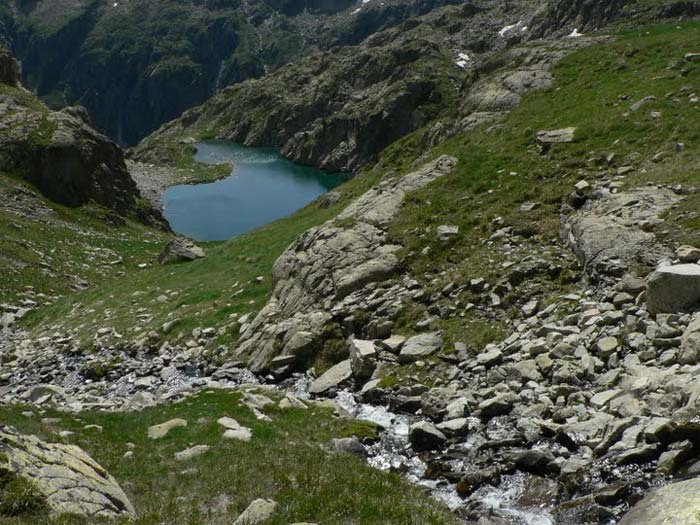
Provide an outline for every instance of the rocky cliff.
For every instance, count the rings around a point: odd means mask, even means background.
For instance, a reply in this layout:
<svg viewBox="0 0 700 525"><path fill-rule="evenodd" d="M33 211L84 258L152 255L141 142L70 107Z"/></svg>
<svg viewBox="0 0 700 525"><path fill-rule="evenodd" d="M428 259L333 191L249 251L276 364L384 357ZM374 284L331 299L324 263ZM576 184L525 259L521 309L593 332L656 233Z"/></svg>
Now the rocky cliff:
<svg viewBox="0 0 700 525"><path fill-rule="evenodd" d="M99 0L66 3L40 2L29 4L12 0L0 10L0 39L10 44L15 55L22 60L25 82L53 107L76 104L85 106L98 127L121 144L133 144L161 124L178 116L186 109L203 102L224 86L250 78L258 77L312 51L340 44L354 44L373 32L399 23L411 16L421 14L454 0L398 0L364 3L358 1L280 2L257 0L238 2L174 2L167 0L133 0L126 2Z"/></svg>
<svg viewBox="0 0 700 525"><path fill-rule="evenodd" d="M92 127L86 111L79 107L69 108L56 112L51 112L18 84L17 65L8 52L3 51L0 57L0 71L4 87L2 91L0 106L0 171L18 174L35 185L48 199L70 206L79 206L93 201L122 215L131 215L146 223L164 226L164 221L158 212L143 203L135 183L127 171L122 151L119 147Z"/></svg>

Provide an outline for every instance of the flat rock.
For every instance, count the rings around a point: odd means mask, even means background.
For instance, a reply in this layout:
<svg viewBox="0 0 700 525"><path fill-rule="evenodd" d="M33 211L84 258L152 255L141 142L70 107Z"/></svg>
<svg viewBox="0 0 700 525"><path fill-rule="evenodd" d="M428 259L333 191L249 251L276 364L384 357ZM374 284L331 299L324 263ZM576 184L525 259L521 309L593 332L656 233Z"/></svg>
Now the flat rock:
<svg viewBox="0 0 700 525"><path fill-rule="evenodd" d="M187 421L183 419L177 418L160 424L149 427L147 431L149 439L160 439L166 436L172 429L187 426Z"/></svg>
<svg viewBox="0 0 700 525"><path fill-rule="evenodd" d="M350 380L352 376L352 359L347 359L337 364L329 369L312 383L309 389L309 392L316 395L325 393L337 387L343 383Z"/></svg>
<svg viewBox="0 0 700 525"><path fill-rule="evenodd" d="M128 498L114 478L81 449L73 445L47 443L34 436L23 436L8 426L0 426L0 476L11 475L22 477L33 483L38 493L43 495L51 511L57 514L75 514L83 516L112 518L119 517L135 518L135 511Z"/></svg>
<svg viewBox="0 0 700 525"><path fill-rule="evenodd" d="M415 335L408 339L404 344L399 354L399 358L400 362L407 363L413 362L429 356L437 352L442 346L443 342L441 334L437 332Z"/></svg>

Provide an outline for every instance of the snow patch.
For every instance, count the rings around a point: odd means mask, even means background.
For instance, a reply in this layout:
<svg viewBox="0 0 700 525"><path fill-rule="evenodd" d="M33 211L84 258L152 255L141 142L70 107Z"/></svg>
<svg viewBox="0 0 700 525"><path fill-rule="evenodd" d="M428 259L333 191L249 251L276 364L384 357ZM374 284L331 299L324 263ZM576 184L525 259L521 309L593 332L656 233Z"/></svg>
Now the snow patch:
<svg viewBox="0 0 700 525"><path fill-rule="evenodd" d="M471 58L467 53L459 52L457 58L455 62L456 65L461 68L464 69L471 60Z"/></svg>
<svg viewBox="0 0 700 525"><path fill-rule="evenodd" d="M503 38L508 33L512 31L517 31L524 32L528 29L521 19L516 24L508 25L501 29L498 33L499 36Z"/></svg>
<svg viewBox="0 0 700 525"><path fill-rule="evenodd" d="M568 38L577 38L583 36L583 34L578 31L578 28L574 28L574 29L570 35L568 35Z"/></svg>

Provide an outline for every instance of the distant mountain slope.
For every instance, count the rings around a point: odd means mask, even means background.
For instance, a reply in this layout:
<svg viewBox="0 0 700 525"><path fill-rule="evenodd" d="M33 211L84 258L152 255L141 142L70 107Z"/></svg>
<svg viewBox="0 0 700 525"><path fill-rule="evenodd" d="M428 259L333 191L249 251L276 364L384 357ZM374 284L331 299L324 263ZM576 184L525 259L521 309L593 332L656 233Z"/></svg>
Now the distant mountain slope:
<svg viewBox="0 0 700 525"><path fill-rule="evenodd" d="M249 78L259 77L300 56L336 45L357 43L371 33L457 0L370 0L213 0L204 2L191 0L41 0L30 2L9 0L0 7L0 41L5 41L22 62L25 82L53 108L79 103L88 109L96 125L122 144L132 144L164 122L179 116L185 109L203 102L223 86Z"/></svg>

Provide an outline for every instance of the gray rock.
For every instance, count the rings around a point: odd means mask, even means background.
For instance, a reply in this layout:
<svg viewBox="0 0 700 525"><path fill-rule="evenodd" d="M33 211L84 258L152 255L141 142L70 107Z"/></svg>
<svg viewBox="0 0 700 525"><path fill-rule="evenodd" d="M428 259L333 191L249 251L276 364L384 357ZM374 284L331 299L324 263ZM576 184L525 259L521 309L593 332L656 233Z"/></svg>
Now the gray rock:
<svg viewBox="0 0 700 525"><path fill-rule="evenodd" d="M147 431L147 434L149 438L154 440L163 438L173 429L187 426L187 421L183 419L177 418L160 424L149 427Z"/></svg>
<svg viewBox="0 0 700 525"><path fill-rule="evenodd" d="M437 234L438 240L443 241L449 240L456 237L459 233L459 227L452 225L441 225L437 227Z"/></svg>
<svg viewBox="0 0 700 525"><path fill-rule="evenodd" d="M110 518L135 518L135 511L128 498L114 478L110 475L81 449L75 445L55 444L47 443L34 436L24 436L7 426L0 426L0 476L20 476L33 484L38 494L42 496L53 513L58 514L74 514L91 518L95 516Z"/></svg>
<svg viewBox="0 0 700 525"><path fill-rule="evenodd" d="M252 502L249 505L233 523L233 525L256 525L269 519L274 513L278 505L274 500L268 499L257 499Z"/></svg>
<svg viewBox="0 0 700 525"><path fill-rule="evenodd" d="M573 142L576 130L575 126L566 128L554 130L538 131L536 137L537 143L541 145L548 145L562 143L568 143Z"/></svg>
<svg viewBox="0 0 700 525"><path fill-rule="evenodd" d="M354 376L359 379L366 379L370 377L376 368L376 360L377 354L374 342L369 340L363 340L350 337L348 341L348 345L352 371Z"/></svg>
<svg viewBox="0 0 700 525"><path fill-rule="evenodd" d="M196 445L174 454L175 460L180 461L187 461L202 455L208 451L211 447L207 445Z"/></svg>
<svg viewBox="0 0 700 525"><path fill-rule="evenodd" d="M480 403L478 407L482 417L489 418L509 414L513 408L514 404L517 399L516 395L512 393L503 393L495 396Z"/></svg>
<svg viewBox="0 0 700 525"><path fill-rule="evenodd" d="M684 311L700 303L700 265L692 264L663 266L652 273L647 282L647 308L652 315L660 313L675 313Z"/></svg>
<svg viewBox="0 0 700 525"><path fill-rule="evenodd" d="M350 380L353 374L352 369L352 362L350 358L337 364L329 369L312 383L309 389L309 393L317 395L326 393L333 389Z"/></svg>
<svg viewBox="0 0 700 525"><path fill-rule="evenodd" d="M415 451L437 450L443 446L447 440L446 436L432 424L426 421L422 421L412 425L409 429L409 440L412 446Z"/></svg>
<svg viewBox="0 0 700 525"><path fill-rule="evenodd" d="M432 355L441 349L443 342L441 334L436 332L417 335L410 338L405 342L400 351L399 357L399 361L403 363L408 363L416 361Z"/></svg>
<svg viewBox="0 0 700 525"><path fill-rule="evenodd" d="M356 455L362 457L366 456L367 451L357 437L353 436L352 437L332 439L332 443L333 447L336 452Z"/></svg>
<svg viewBox="0 0 700 525"><path fill-rule="evenodd" d="M206 257L206 253L202 248L198 246L192 241L185 238L179 237L169 242L158 258L159 264L168 264L178 262L191 261Z"/></svg>
<svg viewBox="0 0 700 525"><path fill-rule="evenodd" d="M654 489L628 512L619 523L619 525L658 525L668 523L675 525L697 525L700 512L700 478L670 484Z"/></svg>

